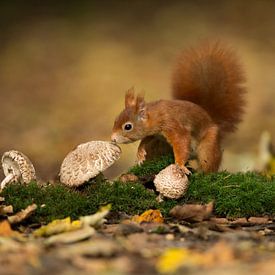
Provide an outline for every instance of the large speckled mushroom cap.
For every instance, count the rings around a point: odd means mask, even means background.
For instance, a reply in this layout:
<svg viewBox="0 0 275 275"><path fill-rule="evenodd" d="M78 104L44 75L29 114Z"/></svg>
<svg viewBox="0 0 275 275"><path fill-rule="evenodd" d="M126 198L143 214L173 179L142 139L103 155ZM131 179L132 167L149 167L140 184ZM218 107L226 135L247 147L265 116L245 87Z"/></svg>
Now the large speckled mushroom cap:
<svg viewBox="0 0 275 275"><path fill-rule="evenodd" d="M160 173L155 176L154 182L156 189L162 196L167 197L173 199L177 199L183 196L185 193L188 187L188 179L186 175L179 166L175 164L172 164L167 167L159 172Z"/></svg>
<svg viewBox="0 0 275 275"><path fill-rule="evenodd" d="M60 173L60 179L61 183L71 186L79 186L90 179L93 178L108 168L120 157L121 151L120 147L113 143L104 141L91 141L79 145L65 157L61 166Z"/></svg>
<svg viewBox="0 0 275 275"><path fill-rule="evenodd" d="M27 156L20 152L15 150L10 150L12 151L5 152L2 157L2 165L5 176L13 175L13 177L11 177L11 181L17 181L21 183L28 183L31 181L36 179L36 177L35 170L33 165Z"/></svg>

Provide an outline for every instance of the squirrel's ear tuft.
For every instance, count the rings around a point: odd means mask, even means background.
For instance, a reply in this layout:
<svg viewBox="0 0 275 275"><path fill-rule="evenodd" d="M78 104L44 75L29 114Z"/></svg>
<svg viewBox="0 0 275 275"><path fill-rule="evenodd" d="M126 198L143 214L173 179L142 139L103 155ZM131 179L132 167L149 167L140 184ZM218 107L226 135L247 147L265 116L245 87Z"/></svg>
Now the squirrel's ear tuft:
<svg viewBox="0 0 275 275"><path fill-rule="evenodd" d="M125 108L134 107L136 106L136 101L134 87L131 88L126 92L125 97Z"/></svg>
<svg viewBox="0 0 275 275"><path fill-rule="evenodd" d="M144 98L144 96L138 95L136 99L136 112L137 110L138 117L140 120L144 120L147 119L147 113L146 106Z"/></svg>

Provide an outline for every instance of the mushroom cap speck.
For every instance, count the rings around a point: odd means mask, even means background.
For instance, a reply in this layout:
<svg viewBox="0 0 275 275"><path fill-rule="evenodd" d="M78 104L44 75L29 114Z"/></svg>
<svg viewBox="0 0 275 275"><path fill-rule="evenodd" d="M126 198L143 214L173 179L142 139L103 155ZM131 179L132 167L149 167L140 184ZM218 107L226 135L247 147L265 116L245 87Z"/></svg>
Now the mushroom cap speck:
<svg viewBox="0 0 275 275"><path fill-rule="evenodd" d="M79 145L72 151L66 156L62 163L60 171L60 181L64 184L70 186L80 186L85 182L96 176L108 168L120 157L121 151L120 147L114 143L103 141L91 141Z"/></svg>
<svg viewBox="0 0 275 275"><path fill-rule="evenodd" d="M7 176L12 173L12 174L16 176L14 177L13 181L17 181L21 183L28 183L36 179L36 177L35 170L33 165L27 156L20 152L15 150L10 150L12 151L5 152L2 157L2 165L5 176Z"/></svg>
<svg viewBox="0 0 275 275"><path fill-rule="evenodd" d="M188 178L181 168L177 165L176 164L172 164L167 167L159 172L160 173L155 176L154 182L156 189L162 195L169 198L173 199L177 199L183 196L187 190L188 186Z"/></svg>

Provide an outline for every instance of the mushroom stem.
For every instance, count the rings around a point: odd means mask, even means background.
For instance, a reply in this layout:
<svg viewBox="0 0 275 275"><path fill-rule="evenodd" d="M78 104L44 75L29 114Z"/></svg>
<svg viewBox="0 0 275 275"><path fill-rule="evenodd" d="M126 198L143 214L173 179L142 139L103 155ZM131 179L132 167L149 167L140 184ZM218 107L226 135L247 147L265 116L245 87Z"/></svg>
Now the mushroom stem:
<svg viewBox="0 0 275 275"><path fill-rule="evenodd" d="M12 181L15 177L15 175L13 174L8 174L1 183L0 186L0 190L1 192L6 185L7 184Z"/></svg>

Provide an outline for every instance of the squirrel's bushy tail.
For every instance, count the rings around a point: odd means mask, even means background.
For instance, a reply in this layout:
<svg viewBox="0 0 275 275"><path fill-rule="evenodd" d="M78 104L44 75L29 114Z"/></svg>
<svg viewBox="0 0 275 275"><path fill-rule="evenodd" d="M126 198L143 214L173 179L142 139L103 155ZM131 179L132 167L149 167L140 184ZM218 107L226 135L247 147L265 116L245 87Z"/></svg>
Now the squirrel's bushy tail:
<svg viewBox="0 0 275 275"><path fill-rule="evenodd" d="M209 42L203 44L198 48L192 48L183 52L175 69L173 76L173 97L177 99L190 101L204 108L212 118L219 126L222 132L230 132L235 130L237 125L241 120L245 103L244 96L246 89L243 85L245 81L245 77L242 69L239 63L238 59L233 50L218 42L210 44Z"/></svg>

